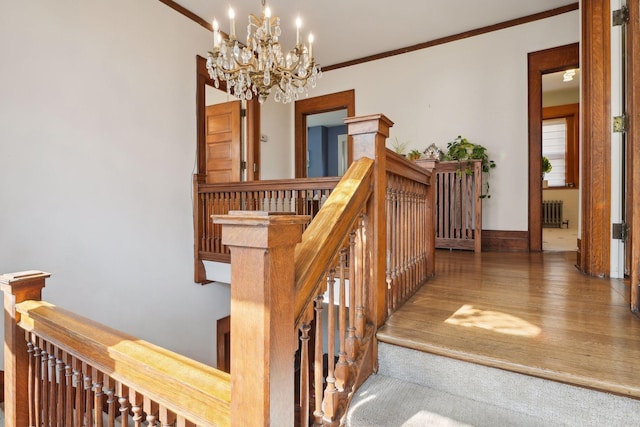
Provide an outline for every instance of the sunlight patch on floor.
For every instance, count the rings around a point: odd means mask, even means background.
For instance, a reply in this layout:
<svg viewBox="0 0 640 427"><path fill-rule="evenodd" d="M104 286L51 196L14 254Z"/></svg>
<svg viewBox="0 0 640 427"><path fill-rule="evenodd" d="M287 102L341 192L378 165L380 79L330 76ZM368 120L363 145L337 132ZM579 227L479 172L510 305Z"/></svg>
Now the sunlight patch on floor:
<svg viewBox="0 0 640 427"><path fill-rule="evenodd" d="M445 323L458 326L478 328L504 334L527 337L537 337L541 332L541 328L525 320L515 316L497 311L479 309L469 304L465 304L446 320Z"/></svg>

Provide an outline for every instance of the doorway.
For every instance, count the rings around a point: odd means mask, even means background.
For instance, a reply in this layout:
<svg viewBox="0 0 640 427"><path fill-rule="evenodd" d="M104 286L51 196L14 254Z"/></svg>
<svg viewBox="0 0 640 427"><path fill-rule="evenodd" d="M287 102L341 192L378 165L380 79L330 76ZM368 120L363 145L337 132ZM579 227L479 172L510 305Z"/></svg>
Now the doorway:
<svg viewBox="0 0 640 427"><path fill-rule="evenodd" d="M528 88L529 94L528 113L529 181L529 216L528 220L529 238L529 250L535 252L543 251L542 229L542 116L543 108L542 99L543 87L542 78L544 74L548 74L571 68L579 69L579 43L567 45L536 52L528 53Z"/></svg>
<svg viewBox="0 0 640 427"><path fill-rule="evenodd" d="M353 117L355 113L355 90L347 91L296 101L295 106L295 139L294 143L295 161L295 178L305 178L309 176L310 166L312 166L312 174L315 174L316 169L324 167L327 172L326 176L338 176L338 163L335 170L332 163L330 167L328 161L317 162L315 158L312 165L310 160L309 129L310 124L328 123L323 120L336 115L325 113L337 112L337 117ZM347 138L346 143L338 143L337 147L346 147L346 165L344 163L344 151L341 157L343 166L347 167L351 163L352 155L351 148L352 144L350 138ZM324 143L324 152L328 155L328 145ZM331 124L336 124L336 118L331 118ZM318 144L322 155L323 143ZM334 175L328 175L329 171L336 171ZM336 159L341 158L336 153Z"/></svg>
<svg viewBox="0 0 640 427"><path fill-rule="evenodd" d="M196 56L197 83L196 92L196 104L197 112L196 116L197 136L197 182L204 183L207 175L207 153L206 116L207 98L222 99L227 100L225 93L226 89L225 82L220 82L219 88L215 88L206 68L206 59L200 56ZM260 179L260 104L256 98L246 102L244 108L245 124L243 128L244 138L243 147L237 147L242 153L234 161L243 163L233 166L243 171L235 175L242 175L243 180L251 181ZM241 179L236 179L234 174L233 182Z"/></svg>
<svg viewBox="0 0 640 427"><path fill-rule="evenodd" d="M580 69L568 68L557 72L542 74L542 154L543 158L542 185L542 234L544 251L577 251L580 185L579 180L579 133Z"/></svg>

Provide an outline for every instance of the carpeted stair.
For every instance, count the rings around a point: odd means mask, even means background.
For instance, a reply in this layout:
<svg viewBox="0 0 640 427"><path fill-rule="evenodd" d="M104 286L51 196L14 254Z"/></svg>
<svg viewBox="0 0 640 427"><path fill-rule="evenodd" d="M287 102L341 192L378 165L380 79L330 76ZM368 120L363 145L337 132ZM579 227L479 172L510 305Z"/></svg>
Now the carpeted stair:
<svg viewBox="0 0 640 427"><path fill-rule="evenodd" d="M380 342L379 347L379 373L370 377L358 391L351 404L345 425L349 427L435 426L440 427L467 426L598 426L621 426L640 425L640 401L623 397L457 360L409 349Z"/></svg>

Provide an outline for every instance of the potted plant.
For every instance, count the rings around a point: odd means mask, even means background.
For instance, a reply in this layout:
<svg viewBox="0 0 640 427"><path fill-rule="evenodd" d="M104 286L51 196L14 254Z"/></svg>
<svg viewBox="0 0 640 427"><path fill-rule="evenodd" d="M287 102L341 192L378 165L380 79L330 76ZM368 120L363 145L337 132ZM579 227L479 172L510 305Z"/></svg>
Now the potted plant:
<svg viewBox="0 0 640 427"><path fill-rule="evenodd" d="M389 140L389 144L390 144L392 150L396 153L404 156L405 154L406 149L409 143L408 141L404 142L399 141L397 137L396 136L393 140Z"/></svg>
<svg viewBox="0 0 640 427"><path fill-rule="evenodd" d="M489 158L486 147L479 144L475 144L471 142L466 138L459 136L447 144L447 150L444 157L444 160L458 161L459 165L458 172L468 175L472 174L471 164L470 160L481 160L481 164L482 172L487 175L485 182L485 191L479 198L490 198L489 190L490 188L488 178L491 169L496 167L495 162ZM465 159L467 162L463 170L461 166Z"/></svg>
<svg viewBox="0 0 640 427"><path fill-rule="evenodd" d="M416 160L420 159L422 154L421 151L417 150L418 149L413 149L408 153L407 158L410 160Z"/></svg>
<svg viewBox="0 0 640 427"><path fill-rule="evenodd" d="M552 168L552 164L546 156L542 156L542 180L543 180L542 184L543 188L547 188L548 186L548 181L544 179L545 175L550 172L551 172Z"/></svg>

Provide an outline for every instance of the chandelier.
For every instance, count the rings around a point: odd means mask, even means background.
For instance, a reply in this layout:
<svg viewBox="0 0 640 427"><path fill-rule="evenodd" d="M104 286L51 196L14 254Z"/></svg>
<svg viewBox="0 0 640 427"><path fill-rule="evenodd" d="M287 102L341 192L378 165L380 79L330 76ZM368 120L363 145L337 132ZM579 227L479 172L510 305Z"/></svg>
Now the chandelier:
<svg viewBox="0 0 640 427"><path fill-rule="evenodd" d="M234 9L229 9L230 30L228 38L223 39L217 20L213 20L214 42L213 51L208 54L207 69L217 89L220 81L226 82L226 92L242 100L251 100L255 95L262 104L274 89L275 93L274 98L277 102L287 103L299 99L302 94L307 95L309 87L315 87L317 79L321 77L320 66L315 63L313 56L313 35L309 33L308 46L300 42L301 19L296 19L296 46L285 54L279 42L281 34L279 17L271 15L270 8L262 1L262 13L260 17L250 14L247 30L247 42L244 46L236 39Z"/></svg>

